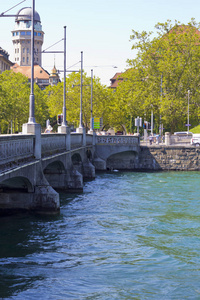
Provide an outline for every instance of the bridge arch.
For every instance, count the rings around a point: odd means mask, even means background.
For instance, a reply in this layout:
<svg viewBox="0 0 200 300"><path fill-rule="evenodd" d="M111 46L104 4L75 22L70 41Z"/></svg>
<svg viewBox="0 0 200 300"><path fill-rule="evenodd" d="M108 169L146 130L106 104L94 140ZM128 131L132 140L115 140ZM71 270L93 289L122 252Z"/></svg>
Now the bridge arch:
<svg viewBox="0 0 200 300"><path fill-rule="evenodd" d="M16 176L2 181L1 183L0 181L0 192L11 192L11 191L16 193L21 192L19 193L23 192L24 193L33 192L34 190L32 185L28 178L20 176Z"/></svg>
<svg viewBox="0 0 200 300"><path fill-rule="evenodd" d="M55 161L54 161L50 163L45 167L43 171L45 175L46 174L52 174L53 172L53 174L57 173L55 174L60 174L65 172L65 167L62 161L57 160Z"/></svg>
<svg viewBox="0 0 200 300"><path fill-rule="evenodd" d="M78 165L82 163L82 159L80 154L78 153L74 153L71 158L73 166L74 165Z"/></svg>
<svg viewBox="0 0 200 300"><path fill-rule="evenodd" d="M83 163L81 155L78 153L74 153L71 158L72 163L75 170L79 172L81 174L83 174Z"/></svg>
<svg viewBox="0 0 200 300"><path fill-rule="evenodd" d="M93 157L92 153L90 149L87 149L86 152L86 157L91 161Z"/></svg>
<svg viewBox="0 0 200 300"><path fill-rule="evenodd" d="M122 170L130 170L137 169L139 161L138 154L136 151L132 151L128 150L130 151L126 151L115 153L111 155L107 158L106 163L107 170L117 169Z"/></svg>

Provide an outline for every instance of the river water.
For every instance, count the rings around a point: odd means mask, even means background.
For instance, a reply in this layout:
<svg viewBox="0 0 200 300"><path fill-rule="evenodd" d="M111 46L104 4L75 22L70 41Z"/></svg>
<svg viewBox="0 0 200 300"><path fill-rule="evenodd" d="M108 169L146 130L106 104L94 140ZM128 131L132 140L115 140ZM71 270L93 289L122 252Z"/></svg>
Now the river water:
<svg viewBox="0 0 200 300"><path fill-rule="evenodd" d="M61 216L48 217L21 215L10 217L0 218L0 298L11 299L83 299L87 300L144 299L200 299L200 172L167 172L149 173L114 172L98 174L94 181L86 182L83 194L61 194Z"/></svg>

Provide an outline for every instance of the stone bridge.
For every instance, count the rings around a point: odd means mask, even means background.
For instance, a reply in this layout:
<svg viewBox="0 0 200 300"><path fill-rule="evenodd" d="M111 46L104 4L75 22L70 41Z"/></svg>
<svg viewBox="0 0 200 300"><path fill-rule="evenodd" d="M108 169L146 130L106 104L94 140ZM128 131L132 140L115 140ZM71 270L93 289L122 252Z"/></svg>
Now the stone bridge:
<svg viewBox="0 0 200 300"><path fill-rule="evenodd" d="M139 145L139 138L132 136L125 136L121 137L111 136L97 136L94 134L67 133L45 134L40 134L40 132L33 132L33 134L0 135L0 214L11 213L14 211L35 211L45 213L57 213L60 207L59 194L55 191L64 190L70 192L83 190L83 180L86 178L95 178L95 170L105 170L110 168L110 164L112 160L118 158L119 152L123 157L124 153L137 157Z"/></svg>
<svg viewBox="0 0 200 300"><path fill-rule="evenodd" d="M96 169L101 170L108 170L116 168L123 169L133 169L138 164L139 142L139 136L96 136L96 141L95 145L96 145L95 151L97 158L95 165Z"/></svg>

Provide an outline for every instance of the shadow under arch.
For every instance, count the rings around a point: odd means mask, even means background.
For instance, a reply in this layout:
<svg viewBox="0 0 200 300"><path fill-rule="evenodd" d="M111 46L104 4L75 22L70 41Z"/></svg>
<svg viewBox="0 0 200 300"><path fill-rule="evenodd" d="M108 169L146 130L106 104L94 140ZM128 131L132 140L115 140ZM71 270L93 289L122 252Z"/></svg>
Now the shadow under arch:
<svg viewBox="0 0 200 300"><path fill-rule="evenodd" d="M43 171L44 175L47 174L60 174L65 172L65 168L63 163L60 161L55 161L47 165Z"/></svg>
<svg viewBox="0 0 200 300"><path fill-rule="evenodd" d="M19 193L23 192L24 193L33 192L34 189L32 184L31 183L28 178L20 176L16 176L5 180L1 182L0 183L0 191L3 192L16 192L14 193L21 192Z"/></svg>
<svg viewBox="0 0 200 300"><path fill-rule="evenodd" d="M92 157L92 153L90 149L87 149L86 152L86 157L90 160L92 160L93 156Z"/></svg>
<svg viewBox="0 0 200 300"><path fill-rule="evenodd" d="M135 151L126 151L118 153L112 155L108 157L106 162L107 170L111 170L115 169L122 170L130 170L137 169L139 160L138 153Z"/></svg>
<svg viewBox="0 0 200 300"><path fill-rule="evenodd" d="M73 166L74 165L78 165L82 164L82 159L80 154L78 153L74 153L76 154L73 154L71 158Z"/></svg>

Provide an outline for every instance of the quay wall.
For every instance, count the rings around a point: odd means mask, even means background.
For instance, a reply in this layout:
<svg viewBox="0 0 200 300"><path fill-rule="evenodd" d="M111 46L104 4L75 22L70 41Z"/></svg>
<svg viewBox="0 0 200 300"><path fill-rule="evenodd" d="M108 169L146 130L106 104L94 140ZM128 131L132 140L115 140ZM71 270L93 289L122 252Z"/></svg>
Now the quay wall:
<svg viewBox="0 0 200 300"><path fill-rule="evenodd" d="M167 146L161 145L163 146L141 146L140 151L138 157L138 163L136 168L140 170L167 170L194 171L200 171L200 149L192 146Z"/></svg>

